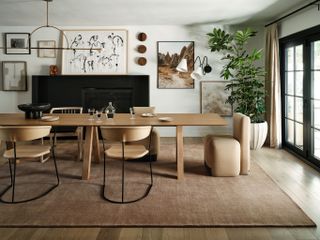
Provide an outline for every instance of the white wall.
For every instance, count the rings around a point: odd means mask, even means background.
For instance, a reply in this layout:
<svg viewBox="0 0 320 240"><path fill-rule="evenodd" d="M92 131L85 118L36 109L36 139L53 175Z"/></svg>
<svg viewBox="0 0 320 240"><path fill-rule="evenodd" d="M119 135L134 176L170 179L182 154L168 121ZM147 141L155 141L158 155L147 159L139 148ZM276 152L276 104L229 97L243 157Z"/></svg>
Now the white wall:
<svg viewBox="0 0 320 240"><path fill-rule="evenodd" d="M129 34L128 53L128 74L145 74L150 76L150 105L155 106L158 112L200 113L200 83L195 81L195 89L157 89L157 41L179 41L188 40L195 41L195 56L199 55L202 57L206 54L209 59L209 63L212 67L213 71L205 76L202 80L221 80L219 73L222 67L221 56L215 53L211 53L207 45L207 40L206 33L210 32L213 27L220 27L211 25L191 26L152 26L148 25L144 26L122 26L106 27L106 29L116 28L127 29ZM21 103L27 103L31 102L31 75L47 75L49 65L55 64L59 64L61 60L61 51L55 59L38 58L35 49L30 55L5 55L3 50L0 54L0 61L26 61L28 74L28 92L8 92L0 91L0 112L18 112L17 105ZM189 127L185 128L185 136L203 136L209 133L230 133L232 129L230 125L230 118L226 118L229 122L229 126L225 127ZM135 63L135 59L141 55L136 51L136 47L141 43L136 39L136 35L140 32L145 32L148 36L147 40L143 43L147 48L147 52L142 56L146 56L148 63L144 66L140 66ZM46 29L41 29L32 36L32 46L36 46L36 40L55 40L59 43L59 35L57 31ZM1 26L0 33L11 32L30 32L36 27L9 27ZM175 136L175 130L162 128L161 131L161 136ZM254 41L254 46L258 48L262 48L264 43L261 39L263 35L260 31L258 41ZM63 29L83 29L83 27L63 27ZM104 29L101 27L86 27L86 29ZM4 45L2 37L0 40L0 46Z"/></svg>
<svg viewBox="0 0 320 240"><path fill-rule="evenodd" d="M283 20L279 23L279 37L282 38L284 37L303 30L316 26L320 24L320 13L318 10L316 5L315 5L305 10L295 14Z"/></svg>

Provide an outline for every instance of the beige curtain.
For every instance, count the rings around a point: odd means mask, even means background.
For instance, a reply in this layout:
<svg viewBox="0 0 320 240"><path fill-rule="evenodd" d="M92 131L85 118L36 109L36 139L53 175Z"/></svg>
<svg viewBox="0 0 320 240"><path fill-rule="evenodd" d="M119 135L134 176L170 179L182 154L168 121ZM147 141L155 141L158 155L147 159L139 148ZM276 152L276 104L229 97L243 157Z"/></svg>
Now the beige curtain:
<svg viewBox="0 0 320 240"><path fill-rule="evenodd" d="M276 148L280 148L282 141L281 118L281 97L280 74L280 65L279 48L278 29L277 24L273 24L266 28L266 37L265 60L265 67L266 73L265 84L267 92L266 101L266 115L269 127L268 136L268 140L271 147Z"/></svg>

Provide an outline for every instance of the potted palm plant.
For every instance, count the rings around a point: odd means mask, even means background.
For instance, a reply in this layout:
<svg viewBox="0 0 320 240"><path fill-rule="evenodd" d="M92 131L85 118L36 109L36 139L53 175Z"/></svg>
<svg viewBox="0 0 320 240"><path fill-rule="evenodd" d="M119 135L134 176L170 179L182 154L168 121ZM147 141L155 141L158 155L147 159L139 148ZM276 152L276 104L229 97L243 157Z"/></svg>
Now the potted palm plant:
<svg viewBox="0 0 320 240"><path fill-rule="evenodd" d="M228 98L227 102L234 106L235 112L240 112L250 117L251 121L251 140L250 144L252 149L256 149L261 148L265 141L267 134L267 130L268 126L266 121L264 120L265 104L264 100L265 98L264 77L265 73L262 67L257 66L257 62L262 56L262 49L258 50L254 49L250 53L246 48L249 39L255 36L257 33L249 28L243 30L239 30L234 33L228 33L222 29L214 28L213 31L207 34L209 38L208 42L211 52L222 52L223 55L222 60L226 63L221 71L220 76L231 82L226 85L226 90L230 90L230 95Z"/></svg>

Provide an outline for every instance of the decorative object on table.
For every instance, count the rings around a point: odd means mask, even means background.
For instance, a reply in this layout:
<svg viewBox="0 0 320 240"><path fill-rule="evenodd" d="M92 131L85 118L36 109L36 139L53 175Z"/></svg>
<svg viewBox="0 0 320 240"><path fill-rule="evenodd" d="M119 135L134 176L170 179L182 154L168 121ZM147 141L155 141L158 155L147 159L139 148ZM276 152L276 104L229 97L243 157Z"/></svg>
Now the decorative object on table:
<svg viewBox="0 0 320 240"><path fill-rule="evenodd" d="M25 112L25 118L28 119L39 119L43 116L43 112L48 111L51 107L52 106L48 103L32 103L28 104L22 104L18 105L18 109Z"/></svg>
<svg viewBox="0 0 320 240"><path fill-rule="evenodd" d="M47 41L41 40L43 41L38 41L38 57L41 58L55 58L56 56L56 49L55 51L56 46L56 42L53 40L45 40Z"/></svg>
<svg viewBox="0 0 320 240"><path fill-rule="evenodd" d="M158 118L159 121L164 122L169 122L173 121L173 118L169 117L162 117Z"/></svg>
<svg viewBox="0 0 320 240"><path fill-rule="evenodd" d="M55 121L59 120L60 117L58 116L43 116L42 118L41 116L41 121L52 122L50 121Z"/></svg>
<svg viewBox="0 0 320 240"><path fill-rule="evenodd" d="M225 89L228 82L224 81L201 81L200 84L201 106L201 113L216 113L222 116L232 116L232 106L230 103L226 103L227 99L230 94L230 90Z"/></svg>
<svg viewBox="0 0 320 240"><path fill-rule="evenodd" d="M105 112L108 119L111 118L113 118L116 110L114 106L113 107L112 102L109 102L107 107L105 108Z"/></svg>
<svg viewBox="0 0 320 240"><path fill-rule="evenodd" d="M144 57L139 57L137 60L138 65L142 66L146 65L147 61L148 60Z"/></svg>
<svg viewBox="0 0 320 240"><path fill-rule="evenodd" d="M145 45L140 45L137 47L137 51L140 53L145 53L147 49Z"/></svg>
<svg viewBox="0 0 320 240"><path fill-rule="evenodd" d="M58 66L56 65L50 65L49 68L49 75L52 76L57 76L58 74Z"/></svg>
<svg viewBox="0 0 320 240"><path fill-rule="evenodd" d="M129 109L130 115L130 119L135 119L135 112L133 107L130 107Z"/></svg>
<svg viewBox="0 0 320 240"><path fill-rule="evenodd" d="M194 81L191 76L190 76L193 70L194 48L194 41L158 41L157 44L158 66L157 65L158 73L158 88L165 89L187 89L194 88ZM186 72L180 72L176 69L180 61L183 60L183 64L188 67Z"/></svg>
<svg viewBox="0 0 320 240"><path fill-rule="evenodd" d="M2 90L5 91L27 91L27 63L23 61L3 61L2 64L2 87L3 85Z"/></svg>
<svg viewBox="0 0 320 240"><path fill-rule="evenodd" d="M142 32L137 35L137 39L140 41L145 41L147 38L147 34L143 32Z"/></svg>
<svg viewBox="0 0 320 240"><path fill-rule="evenodd" d="M12 54L10 55L17 54L15 55L29 54L31 53L30 46L30 34L28 33L5 33L5 54Z"/></svg>
<svg viewBox="0 0 320 240"><path fill-rule="evenodd" d="M267 126L264 119L265 105L264 99L265 101L264 77L265 73L263 68L256 65L257 61L261 59L262 55L262 49L258 50L255 49L250 52L246 49L246 45L249 39L255 36L257 33L249 28L243 30L239 30L234 33L228 33L221 29L214 28L212 32L207 34L209 37L209 46L212 52L223 52L223 59L226 63L221 72L220 76L227 80L231 80L231 82L225 87L231 91L229 96L227 102L233 105L235 104L235 112L240 112L250 117L252 123L257 124L261 124L263 129L260 133L254 131L261 128L251 127L251 148L255 149L260 146L253 146L253 142L264 142L266 138ZM258 136L264 138L259 141L253 139Z"/></svg>
<svg viewBox="0 0 320 240"><path fill-rule="evenodd" d="M62 56L62 74L68 75L69 74L127 74L127 30L115 29L111 29L107 30L67 30L63 32L68 42L63 38L63 47L66 47L69 42L71 48L78 48L73 51L63 51ZM80 49L82 49L93 49L90 51ZM95 49L102 49L100 50L93 50Z"/></svg>

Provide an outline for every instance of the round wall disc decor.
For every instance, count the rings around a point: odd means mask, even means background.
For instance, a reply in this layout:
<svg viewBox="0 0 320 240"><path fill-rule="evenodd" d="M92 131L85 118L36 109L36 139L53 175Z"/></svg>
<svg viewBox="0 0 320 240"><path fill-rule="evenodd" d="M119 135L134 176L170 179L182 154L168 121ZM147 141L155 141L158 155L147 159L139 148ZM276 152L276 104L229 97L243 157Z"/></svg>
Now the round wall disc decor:
<svg viewBox="0 0 320 240"><path fill-rule="evenodd" d="M147 61L145 57L139 57L137 61L137 63L141 66L142 66L146 65Z"/></svg>
<svg viewBox="0 0 320 240"><path fill-rule="evenodd" d="M139 41L144 41L148 38L147 37L146 33L142 32L140 33L139 33L137 37Z"/></svg>
<svg viewBox="0 0 320 240"><path fill-rule="evenodd" d="M140 45L137 47L137 51L140 53L145 53L147 49L145 45Z"/></svg>

